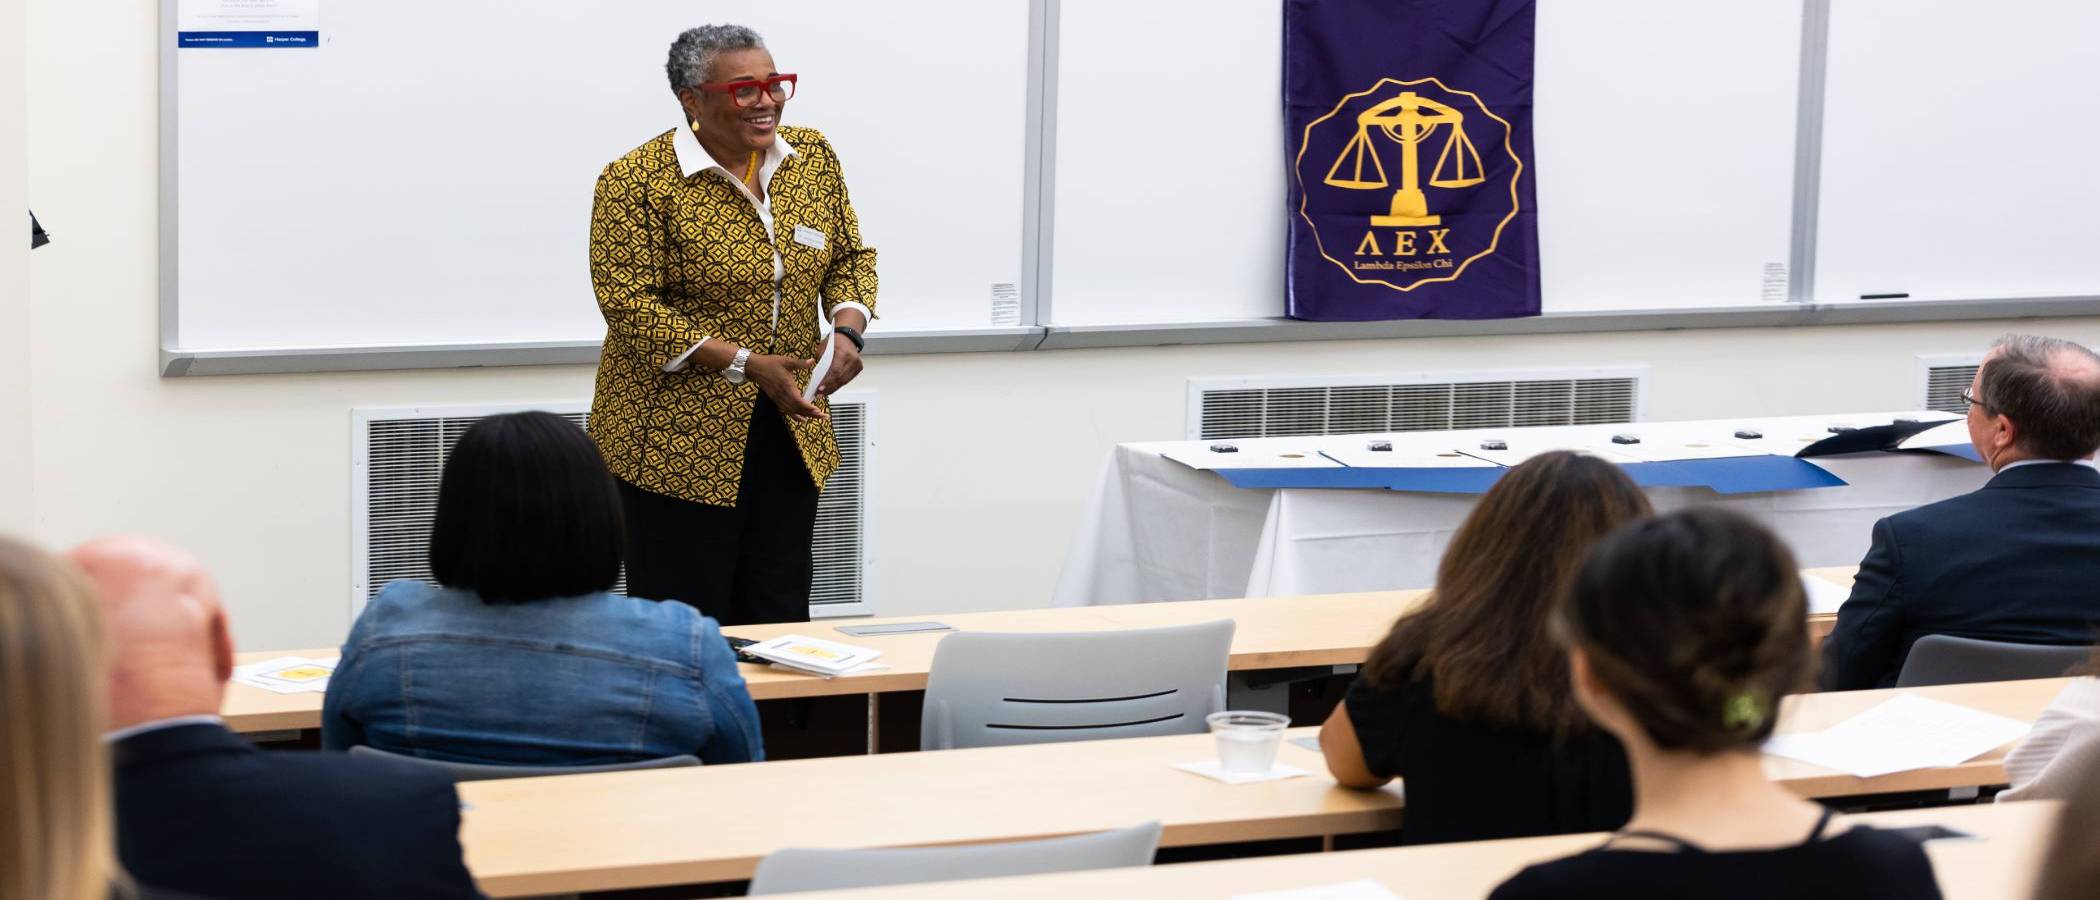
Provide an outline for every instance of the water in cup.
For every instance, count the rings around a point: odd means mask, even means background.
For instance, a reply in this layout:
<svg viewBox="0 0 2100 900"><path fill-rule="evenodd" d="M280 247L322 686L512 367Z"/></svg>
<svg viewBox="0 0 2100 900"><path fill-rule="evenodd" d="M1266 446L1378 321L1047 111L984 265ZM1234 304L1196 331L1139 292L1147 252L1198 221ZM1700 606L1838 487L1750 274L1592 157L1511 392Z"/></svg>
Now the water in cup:
<svg viewBox="0 0 2100 900"><path fill-rule="evenodd" d="M1283 731L1289 724L1289 717L1280 714L1256 711L1224 711L1206 717L1216 740L1221 771L1234 774L1262 774L1272 770Z"/></svg>

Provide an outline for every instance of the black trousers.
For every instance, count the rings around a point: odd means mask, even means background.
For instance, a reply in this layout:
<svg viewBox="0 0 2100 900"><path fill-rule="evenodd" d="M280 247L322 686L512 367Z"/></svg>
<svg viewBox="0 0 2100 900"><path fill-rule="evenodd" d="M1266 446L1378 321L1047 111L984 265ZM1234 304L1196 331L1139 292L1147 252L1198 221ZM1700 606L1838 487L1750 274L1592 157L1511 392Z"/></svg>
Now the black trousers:
<svg viewBox="0 0 2100 900"><path fill-rule="evenodd" d="M725 625L807 621L812 579L812 536L819 494L802 459L801 452L774 405L761 394L753 412L736 506L712 506L650 492L621 480L619 484L627 532L627 590L632 597L686 602Z"/></svg>

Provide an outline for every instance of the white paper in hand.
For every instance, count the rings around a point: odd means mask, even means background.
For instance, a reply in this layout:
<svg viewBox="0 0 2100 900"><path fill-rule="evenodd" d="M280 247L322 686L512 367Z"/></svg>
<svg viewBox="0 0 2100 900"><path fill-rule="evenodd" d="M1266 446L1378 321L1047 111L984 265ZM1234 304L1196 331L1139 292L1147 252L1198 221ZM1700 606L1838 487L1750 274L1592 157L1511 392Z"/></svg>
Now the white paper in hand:
<svg viewBox="0 0 2100 900"><path fill-rule="evenodd" d="M809 379L802 396L805 401L814 402L818 392L833 363L837 342L828 333L824 338L824 348L809 375Z"/></svg>
<svg viewBox="0 0 2100 900"><path fill-rule="evenodd" d="M2031 724L1912 694L1901 694L1822 732L1779 735L1766 742L1764 753L1802 761L1865 778L1912 770L1954 766L2013 741L2028 731Z"/></svg>

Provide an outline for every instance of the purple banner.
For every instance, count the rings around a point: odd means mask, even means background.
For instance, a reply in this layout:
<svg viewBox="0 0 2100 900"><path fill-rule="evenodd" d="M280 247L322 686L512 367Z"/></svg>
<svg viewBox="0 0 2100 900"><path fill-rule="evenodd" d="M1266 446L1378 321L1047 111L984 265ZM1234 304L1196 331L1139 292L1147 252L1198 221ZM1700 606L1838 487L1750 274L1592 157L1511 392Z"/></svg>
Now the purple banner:
<svg viewBox="0 0 2100 900"><path fill-rule="evenodd" d="M1532 0L1285 0L1284 84L1289 172L1288 316L1298 319L1348 321L1421 318L1480 319L1538 315L1540 303L1531 119L1535 16Z"/></svg>

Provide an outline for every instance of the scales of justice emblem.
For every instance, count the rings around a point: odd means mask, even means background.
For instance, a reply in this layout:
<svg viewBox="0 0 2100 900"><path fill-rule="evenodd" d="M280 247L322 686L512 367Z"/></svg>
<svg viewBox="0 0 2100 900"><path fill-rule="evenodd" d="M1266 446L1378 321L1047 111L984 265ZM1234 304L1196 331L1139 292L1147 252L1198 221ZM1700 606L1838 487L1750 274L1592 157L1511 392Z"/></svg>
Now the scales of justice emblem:
<svg viewBox="0 0 2100 900"><path fill-rule="evenodd" d="M1311 225L1322 256L1343 269L1354 281L1408 291L1427 283L1455 281L1471 262L1493 253L1502 230L1518 212L1517 180L1524 166L1509 145L1510 124L1492 112L1472 92L1450 89L1434 78L1402 80L1384 78L1367 90L1347 95L1330 112L1307 125L1300 146L1296 173L1303 188L1305 156L1323 159L1339 141L1340 145L1319 184L1347 191L1391 191L1382 212L1367 212L1361 203L1324 195L1317 214L1308 208L1310 191L1301 190L1300 214ZM1475 128L1500 126L1510 165L1495 177L1491 196L1439 197L1441 209L1434 209L1424 185L1445 192L1474 192L1490 182L1488 170L1467 128L1470 119ZM1399 184L1394 187L1380 152L1381 143L1398 147ZM1354 116L1352 132L1334 126L1351 124L1343 110L1395 88L1402 90L1362 107ZM1425 150L1437 151L1426 180L1422 174ZM1506 199L1496 188L1507 179ZM1445 221L1453 206L1461 211Z"/></svg>

